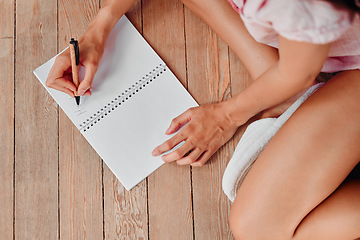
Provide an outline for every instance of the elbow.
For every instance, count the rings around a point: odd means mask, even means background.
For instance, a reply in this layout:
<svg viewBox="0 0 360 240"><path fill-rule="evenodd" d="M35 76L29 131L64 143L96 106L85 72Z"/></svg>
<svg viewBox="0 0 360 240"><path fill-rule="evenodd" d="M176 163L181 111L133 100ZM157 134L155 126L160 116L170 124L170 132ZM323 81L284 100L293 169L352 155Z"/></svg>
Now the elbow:
<svg viewBox="0 0 360 240"><path fill-rule="evenodd" d="M306 73L302 74L298 74L296 78L294 75L295 74L286 74L286 76L293 76L292 79L292 84L294 84L298 87L296 88L301 91L310 87L316 83L316 79L320 71L309 71ZM288 77L287 79L289 79Z"/></svg>
<svg viewBox="0 0 360 240"><path fill-rule="evenodd" d="M318 74L312 74L310 75L303 81L304 87L305 88L311 87L313 84L314 86L314 84L316 80L316 78Z"/></svg>
<svg viewBox="0 0 360 240"><path fill-rule="evenodd" d="M288 65L280 64L278 66L278 72L280 77L286 81L288 81L291 79L292 84L296 84L297 85L299 89L303 89L311 87L314 84L317 77L321 70L322 66L323 65L320 66L316 64L311 67L309 66L305 67L307 68L298 66L299 67L289 67Z"/></svg>
<svg viewBox="0 0 360 240"><path fill-rule="evenodd" d="M314 71L310 73L303 79L302 83L303 85L303 89L308 88L315 84L316 80L317 77L320 72L321 71Z"/></svg>

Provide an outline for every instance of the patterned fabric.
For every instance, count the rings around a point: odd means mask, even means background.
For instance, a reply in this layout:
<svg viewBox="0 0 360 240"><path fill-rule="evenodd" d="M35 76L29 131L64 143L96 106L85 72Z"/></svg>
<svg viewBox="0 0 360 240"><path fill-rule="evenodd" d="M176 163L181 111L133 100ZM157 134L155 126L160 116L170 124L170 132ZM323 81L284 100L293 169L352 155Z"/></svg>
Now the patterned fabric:
<svg viewBox="0 0 360 240"><path fill-rule="evenodd" d="M352 13L345 9L337 7L329 2L324 0L228 0L235 10L238 12L249 32L257 41L274 47L278 47L278 36L280 35L288 39L298 41L319 44L332 43L328 58L322 68L322 72L334 72L353 69L360 69L360 15Z"/></svg>

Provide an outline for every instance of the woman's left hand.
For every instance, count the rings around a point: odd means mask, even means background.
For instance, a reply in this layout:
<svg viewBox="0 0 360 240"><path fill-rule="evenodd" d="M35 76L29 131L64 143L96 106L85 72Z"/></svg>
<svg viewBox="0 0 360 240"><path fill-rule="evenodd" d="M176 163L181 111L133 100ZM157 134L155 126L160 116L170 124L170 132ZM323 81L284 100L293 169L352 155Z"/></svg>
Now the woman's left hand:
<svg viewBox="0 0 360 240"><path fill-rule="evenodd" d="M203 166L213 154L233 136L238 126L232 122L227 113L224 103L209 104L189 109L179 116L171 121L170 126L165 133L168 135L176 132L180 130L178 133L162 144L155 148L152 153L154 157L172 149L177 145L183 141L185 142L182 146L168 154L162 156L162 160L166 162L171 162L175 161L180 165L190 164L193 166Z"/></svg>

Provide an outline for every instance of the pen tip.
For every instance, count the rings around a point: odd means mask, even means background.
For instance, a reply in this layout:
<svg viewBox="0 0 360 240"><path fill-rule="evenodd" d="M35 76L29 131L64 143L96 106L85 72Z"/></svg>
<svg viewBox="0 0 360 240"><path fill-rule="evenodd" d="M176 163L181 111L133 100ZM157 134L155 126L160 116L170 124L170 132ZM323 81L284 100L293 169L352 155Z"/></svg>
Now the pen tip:
<svg viewBox="0 0 360 240"><path fill-rule="evenodd" d="M80 96L75 96L75 99L78 106L80 103Z"/></svg>

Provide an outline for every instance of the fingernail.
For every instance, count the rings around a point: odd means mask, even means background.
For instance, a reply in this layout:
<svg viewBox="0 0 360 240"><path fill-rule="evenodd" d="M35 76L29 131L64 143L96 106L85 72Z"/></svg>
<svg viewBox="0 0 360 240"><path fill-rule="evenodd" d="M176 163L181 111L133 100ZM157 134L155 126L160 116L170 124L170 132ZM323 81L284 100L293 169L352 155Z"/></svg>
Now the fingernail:
<svg viewBox="0 0 360 240"><path fill-rule="evenodd" d="M169 134L170 130L170 128L168 128L165 133L165 134Z"/></svg>
<svg viewBox="0 0 360 240"><path fill-rule="evenodd" d="M81 90L77 93L82 96L83 95L85 94L83 93L87 92L85 90Z"/></svg>
<svg viewBox="0 0 360 240"><path fill-rule="evenodd" d="M155 150L153 150L152 153L153 156L157 156L157 151Z"/></svg>

